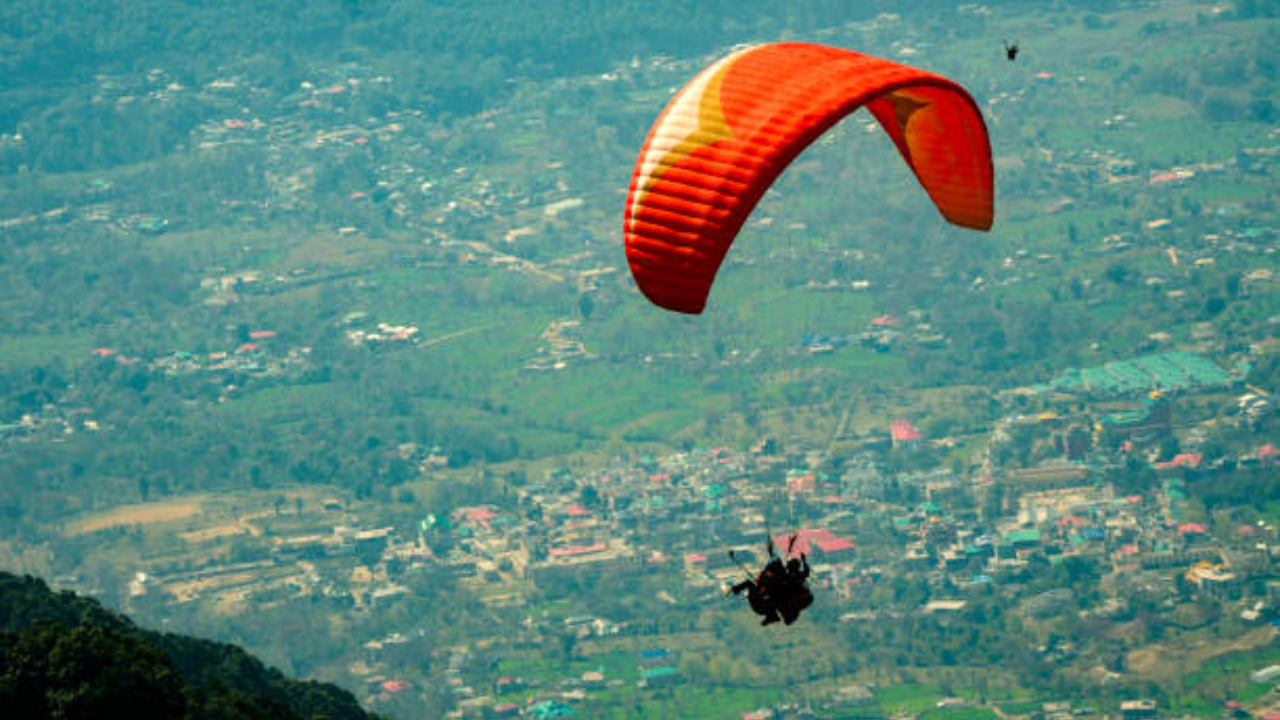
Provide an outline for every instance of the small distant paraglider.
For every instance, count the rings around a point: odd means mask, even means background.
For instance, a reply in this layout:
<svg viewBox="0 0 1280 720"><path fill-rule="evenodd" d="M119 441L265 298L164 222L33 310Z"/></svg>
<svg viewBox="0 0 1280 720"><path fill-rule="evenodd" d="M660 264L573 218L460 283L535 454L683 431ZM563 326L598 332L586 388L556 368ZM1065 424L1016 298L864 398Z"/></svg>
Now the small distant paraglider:
<svg viewBox="0 0 1280 720"><path fill-rule="evenodd" d="M1012 43L1006 40L1004 42L1004 46L1006 57L1009 62L1015 61L1020 50L1017 40Z"/></svg>

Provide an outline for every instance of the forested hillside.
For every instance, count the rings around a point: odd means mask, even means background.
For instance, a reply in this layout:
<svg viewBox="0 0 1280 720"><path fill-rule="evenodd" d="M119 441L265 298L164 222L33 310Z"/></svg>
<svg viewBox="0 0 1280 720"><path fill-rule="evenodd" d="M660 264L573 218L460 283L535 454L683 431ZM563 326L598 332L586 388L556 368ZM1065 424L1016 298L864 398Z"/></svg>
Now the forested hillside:
<svg viewBox="0 0 1280 720"><path fill-rule="evenodd" d="M285 720L304 719L359 720L376 717L364 712L350 694L331 685L290 680L235 646L140 629L127 618L70 592L54 593L39 579L0 572L0 704L6 716L23 719L128 717L150 719Z"/></svg>
<svg viewBox="0 0 1280 720"><path fill-rule="evenodd" d="M30 154L16 161L31 167L57 171L93 169L154 158L173 149L201 121L196 107L181 101L163 109L136 107L118 115L95 106L90 86L96 76L164 69L177 84L202 85L232 72L267 78L272 90L294 90L315 64L360 63L397 76L386 92L383 105L420 107L437 114L457 115L478 112L507 98L518 80L539 80L604 70L617 62L660 54L687 55L738 42L781 38L902 10L897 4L878 0L808 2L782 7L760 0L712 0L708 2L575 0L544 5L508 0L480 4L455 0L425 3L408 0L332 0L267 3L232 0L196 4L122 0L88 5L70 0L43 2L20 0L0 7L0 25L8 29L0 39L0 132L18 131L28 138ZM910 4L912 12L951 7L949 3L924 0ZM1115 3L1097 0L1073 7L1107 6Z"/></svg>

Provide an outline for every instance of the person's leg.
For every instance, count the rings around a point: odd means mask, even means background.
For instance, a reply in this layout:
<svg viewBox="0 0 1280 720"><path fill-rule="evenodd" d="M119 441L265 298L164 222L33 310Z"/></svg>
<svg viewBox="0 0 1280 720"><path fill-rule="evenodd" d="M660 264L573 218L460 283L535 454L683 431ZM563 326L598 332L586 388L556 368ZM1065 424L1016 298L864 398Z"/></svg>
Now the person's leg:
<svg viewBox="0 0 1280 720"><path fill-rule="evenodd" d="M794 597L787 597L785 602L779 604L779 611L784 622L788 625L792 624L799 615L799 609Z"/></svg>
<svg viewBox="0 0 1280 720"><path fill-rule="evenodd" d="M779 614L777 605L770 598L766 603L764 608L765 612L765 617L761 624L764 625L768 625L777 622L781 619Z"/></svg>

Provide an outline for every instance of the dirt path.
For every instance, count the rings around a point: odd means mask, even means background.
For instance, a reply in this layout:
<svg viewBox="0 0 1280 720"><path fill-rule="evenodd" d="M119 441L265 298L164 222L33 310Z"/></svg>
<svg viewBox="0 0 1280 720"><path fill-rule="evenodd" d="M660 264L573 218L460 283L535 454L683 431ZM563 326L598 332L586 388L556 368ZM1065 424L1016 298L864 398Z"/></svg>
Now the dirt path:
<svg viewBox="0 0 1280 720"><path fill-rule="evenodd" d="M490 255L498 261L515 265L529 273L557 283L565 282L565 277L559 274L546 269L536 262L498 251L487 244L479 241L455 241L456 244L465 246L476 252Z"/></svg>
<svg viewBox="0 0 1280 720"><path fill-rule="evenodd" d="M450 340L487 330L493 327L493 325L484 325L453 332L425 340L418 344L418 348L426 348L434 345L441 344Z"/></svg>
<svg viewBox="0 0 1280 720"><path fill-rule="evenodd" d="M832 457L835 451L836 444L842 436L849 422L851 414L850 408L847 404L843 409L824 452L824 462Z"/></svg>

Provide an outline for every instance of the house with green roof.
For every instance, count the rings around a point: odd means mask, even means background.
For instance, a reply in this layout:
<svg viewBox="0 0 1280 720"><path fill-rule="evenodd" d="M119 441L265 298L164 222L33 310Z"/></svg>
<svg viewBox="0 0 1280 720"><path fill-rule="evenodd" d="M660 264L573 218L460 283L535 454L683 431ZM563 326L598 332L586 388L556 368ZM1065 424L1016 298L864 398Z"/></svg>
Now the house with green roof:
<svg viewBox="0 0 1280 720"><path fill-rule="evenodd" d="M531 707L528 711L529 715L540 720L549 720L555 718L562 718L574 716L575 712L571 706L554 700L546 700Z"/></svg>
<svg viewBox="0 0 1280 720"><path fill-rule="evenodd" d="M1038 529L1033 528L1014 531L1007 533L1004 538L1007 543L1013 546L1015 550L1029 549L1040 545L1042 540L1041 533Z"/></svg>
<svg viewBox="0 0 1280 720"><path fill-rule="evenodd" d="M678 669L673 666L665 665L657 667L643 669L641 673L641 681L643 686L649 688L668 687L677 683L681 680Z"/></svg>

